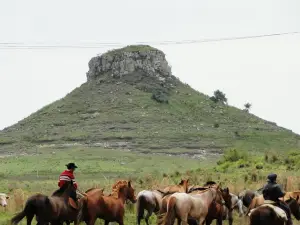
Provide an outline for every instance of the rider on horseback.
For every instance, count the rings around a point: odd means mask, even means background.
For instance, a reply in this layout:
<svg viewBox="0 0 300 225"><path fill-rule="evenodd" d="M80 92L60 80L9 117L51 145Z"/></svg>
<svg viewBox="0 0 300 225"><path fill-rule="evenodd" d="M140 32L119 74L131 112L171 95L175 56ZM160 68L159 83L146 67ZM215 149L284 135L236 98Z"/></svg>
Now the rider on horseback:
<svg viewBox="0 0 300 225"><path fill-rule="evenodd" d="M289 207L284 201L280 201L279 198L282 198L285 194L285 193L281 188L277 182L276 183L277 175L275 174L269 174L267 178L268 178L267 184L263 187L263 196L265 200L270 200L276 202L278 207L282 208L286 213L288 218L287 225L292 225L291 212Z"/></svg>
<svg viewBox="0 0 300 225"><path fill-rule="evenodd" d="M61 188L67 180L68 181L72 181L75 188L77 191L77 184L75 180L74 173L75 169L78 168L75 164L76 163L69 163L66 165L67 169L68 170L63 171L60 175L59 177L58 186ZM74 201L76 204L77 206L77 199L76 192L72 192L70 195L70 196Z"/></svg>

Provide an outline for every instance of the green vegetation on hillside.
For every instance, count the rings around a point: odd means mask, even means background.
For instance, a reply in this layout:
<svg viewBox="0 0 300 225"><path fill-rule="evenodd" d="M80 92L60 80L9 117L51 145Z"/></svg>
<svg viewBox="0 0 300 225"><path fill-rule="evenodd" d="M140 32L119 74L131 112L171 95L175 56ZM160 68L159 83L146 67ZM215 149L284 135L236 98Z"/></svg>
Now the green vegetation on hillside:
<svg viewBox="0 0 300 225"><path fill-rule="evenodd" d="M0 153L31 151L35 151L35 146L48 145L65 147L79 145L86 147L97 146L111 148L122 148L146 153L155 152L174 153L174 151L190 154L197 154L203 149L210 153L221 153L228 148L236 148L261 153L265 151L284 151L299 148L299 136L286 129L279 127L275 124L261 119L245 111L223 104L228 101L223 92L215 91L215 100L194 90L173 76L165 78L161 77L149 76L141 71L136 71L118 78L113 78L108 72L83 84L61 99L43 108L16 124L0 132ZM142 51L152 49L152 46L129 46L122 49L113 50L112 52L125 51Z"/></svg>

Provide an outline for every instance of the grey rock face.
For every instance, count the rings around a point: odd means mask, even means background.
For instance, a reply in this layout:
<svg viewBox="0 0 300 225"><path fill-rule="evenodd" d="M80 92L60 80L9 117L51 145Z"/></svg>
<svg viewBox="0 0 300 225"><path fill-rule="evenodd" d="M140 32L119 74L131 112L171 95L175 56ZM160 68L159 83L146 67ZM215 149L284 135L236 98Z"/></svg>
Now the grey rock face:
<svg viewBox="0 0 300 225"><path fill-rule="evenodd" d="M130 51L125 48L123 50L121 49L115 51L109 52L99 56L93 57L89 62L89 70L87 73L87 80L90 81L96 80L104 74L109 74L113 77L118 78L125 76L135 71L143 71L147 76L151 76L156 77L159 81L163 81L168 78L172 75L171 68L166 60L163 52L159 50L155 49L146 49Z"/></svg>

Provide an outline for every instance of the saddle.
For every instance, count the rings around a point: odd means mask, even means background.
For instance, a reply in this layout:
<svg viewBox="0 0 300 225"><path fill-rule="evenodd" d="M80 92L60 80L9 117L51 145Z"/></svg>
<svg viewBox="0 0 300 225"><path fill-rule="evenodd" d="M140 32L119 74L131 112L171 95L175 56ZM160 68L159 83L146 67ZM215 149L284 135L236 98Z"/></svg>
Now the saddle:
<svg viewBox="0 0 300 225"><path fill-rule="evenodd" d="M274 211L278 218L279 218L285 221L288 221L288 219L285 211L279 207L275 205L277 204L277 203L273 201L269 200L265 200L263 204L257 207L258 208L251 209L248 215L249 216L256 210L259 208L264 207L268 207Z"/></svg>
<svg viewBox="0 0 300 225"><path fill-rule="evenodd" d="M68 202L70 206L74 209L78 209L77 203L71 198L69 196Z"/></svg>

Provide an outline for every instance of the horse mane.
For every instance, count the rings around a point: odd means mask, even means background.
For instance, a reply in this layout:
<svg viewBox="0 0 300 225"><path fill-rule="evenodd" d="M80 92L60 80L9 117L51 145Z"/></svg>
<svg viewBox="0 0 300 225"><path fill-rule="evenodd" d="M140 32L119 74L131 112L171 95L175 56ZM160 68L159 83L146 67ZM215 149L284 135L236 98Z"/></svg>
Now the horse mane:
<svg viewBox="0 0 300 225"><path fill-rule="evenodd" d="M53 192L52 196L60 196L64 193L65 189L66 188L61 187L63 188L60 188L54 192Z"/></svg>
<svg viewBox="0 0 300 225"><path fill-rule="evenodd" d="M218 184L214 181L208 181L203 185L206 186L215 185Z"/></svg>
<svg viewBox="0 0 300 225"><path fill-rule="evenodd" d="M56 196L60 197L66 190L69 186L69 185L73 185L73 183L71 180L70 182L66 182L65 184L54 192L53 192L52 196Z"/></svg>
<svg viewBox="0 0 300 225"><path fill-rule="evenodd" d="M91 191L97 189L94 187L92 188L91 188L85 191L85 193L87 193Z"/></svg>
<svg viewBox="0 0 300 225"><path fill-rule="evenodd" d="M188 192L189 193L191 193L195 191L206 191L210 188L208 187L193 187L189 189Z"/></svg>
<svg viewBox="0 0 300 225"><path fill-rule="evenodd" d="M111 194L107 195L109 196L113 196L117 198L118 198L118 194L120 189L123 187L128 185L128 181L124 180L120 180L118 181L114 184L112 186L112 190Z"/></svg>

